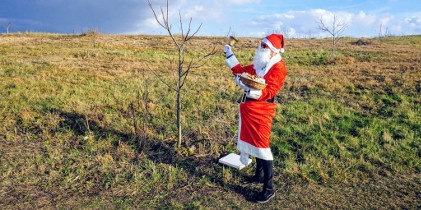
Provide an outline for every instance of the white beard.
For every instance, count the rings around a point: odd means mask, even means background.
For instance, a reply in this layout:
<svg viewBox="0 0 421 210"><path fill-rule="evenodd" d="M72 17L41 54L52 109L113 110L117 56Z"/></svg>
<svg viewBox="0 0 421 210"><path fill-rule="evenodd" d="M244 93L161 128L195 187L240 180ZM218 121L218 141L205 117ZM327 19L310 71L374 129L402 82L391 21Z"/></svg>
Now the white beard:
<svg viewBox="0 0 421 210"><path fill-rule="evenodd" d="M259 47L256 51L256 52L253 59L253 65L257 75L259 76L263 76L258 73L264 73L267 65L271 59L271 50L268 48L261 48Z"/></svg>

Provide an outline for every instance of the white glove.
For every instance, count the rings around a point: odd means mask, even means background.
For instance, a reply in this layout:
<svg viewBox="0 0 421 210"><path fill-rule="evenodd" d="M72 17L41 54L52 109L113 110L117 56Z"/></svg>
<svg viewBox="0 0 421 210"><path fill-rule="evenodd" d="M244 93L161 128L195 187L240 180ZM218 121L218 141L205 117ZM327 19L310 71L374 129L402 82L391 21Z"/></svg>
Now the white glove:
<svg viewBox="0 0 421 210"><path fill-rule="evenodd" d="M235 79L236 84L240 86L244 91L248 92L250 89L251 88L247 86L240 80L240 76L237 75L236 74Z"/></svg>
<svg viewBox="0 0 421 210"><path fill-rule="evenodd" d="M224 53L227 58L231 56L232 55L233 55L232 49L230 45L225 45L223 53Z"/></svg>
<svg viewBox="0 0 421 210"><path fill-rule="evenodd" d="M248 165L249 158L249 154L245 153L246 152L241 152L240 155L240 162L246 166Z"/></svg>

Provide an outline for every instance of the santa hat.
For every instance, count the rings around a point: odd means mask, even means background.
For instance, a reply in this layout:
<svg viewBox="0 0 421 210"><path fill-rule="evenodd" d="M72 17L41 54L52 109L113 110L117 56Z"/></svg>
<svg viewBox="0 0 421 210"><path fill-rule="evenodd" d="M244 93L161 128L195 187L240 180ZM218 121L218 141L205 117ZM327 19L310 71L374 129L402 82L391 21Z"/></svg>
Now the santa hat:
<svg viewBox="0 0 421 210"><path fill-rule="evenodd" d="M283 53L284 51L284 42L283 35L281 34L272 34L264 38L262 42L268 45L271 50L276 53Z"/></svg>

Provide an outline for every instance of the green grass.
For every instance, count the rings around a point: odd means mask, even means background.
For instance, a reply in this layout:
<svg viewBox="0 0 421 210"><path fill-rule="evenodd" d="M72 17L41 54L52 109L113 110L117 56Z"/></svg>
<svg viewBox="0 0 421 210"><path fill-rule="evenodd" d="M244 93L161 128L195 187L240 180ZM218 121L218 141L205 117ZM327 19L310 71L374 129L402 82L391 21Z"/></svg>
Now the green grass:
<svg viewBox="0 0 421 210"><path fill-rule="evenodd" d="M354 39L341 39L335 60L330 60L329 40L309 39L287 39L288 49L283 56L288 66L288 77L282 90L277 97L277 112L272 129L271 145L275 158L275 184L278 194L271 202L262 206L251 202L254 193L260 190L262 186L242 184L244 177L253 174L253 165L240 171L225 167L217 163L220 157L236 149L239 89L235 85L221 55L217 54L204 65L190 73L183 91L182 117L183 139L182 148L176 150L175 101L176 94L171 88L174 83L170 38L156 36L88 35L13 34L0 36L0 144L0 207L5 209L18 208L96 208L130 209L149 208L187 209L304 208L340 208L365 209L400 208L415 209L420 207L421 131L419 47L421 40L419 36L386 38L369 40L369 45L357 46ZM192 40L187 56L188 60L215 47L222 49L224 38L201 37ZM234 49L240 61L246 63L250 62L258 39L245 38Z"/></svg>
<svg viewBox="0 0 421 210"><path fill-rule="evenodd" d="M275 124L285 125L273 129L274 135L273 142L275 150L281 158L278 163L285 171L299 169L301 177L318 182L327 182L332 179L349 182L368 176L374 178L377 174L388 175L411 171L420 172L419 150L420 142L415 138L419 138L419 126L414 126L415 130L403 125L419 124L415 119L404 122L399 118L384 119L383 117L371 117L364 113L347 108L331 99L322 99L318 98L304 102L294 102L284 107Z"/></svg>

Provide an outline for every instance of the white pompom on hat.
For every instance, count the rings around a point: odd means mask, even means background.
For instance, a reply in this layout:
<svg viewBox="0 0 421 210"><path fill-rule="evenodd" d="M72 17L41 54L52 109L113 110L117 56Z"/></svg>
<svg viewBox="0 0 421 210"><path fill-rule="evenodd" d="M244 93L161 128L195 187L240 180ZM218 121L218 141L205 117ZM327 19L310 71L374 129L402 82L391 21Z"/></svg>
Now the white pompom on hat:
<svg viewBox="0 0 421 210"><path fill-rule="evenodd" d="M276 53L284 53L284 39L282 34L271 34L264 38L262 42L268 45L271 50Z"/></svg>

